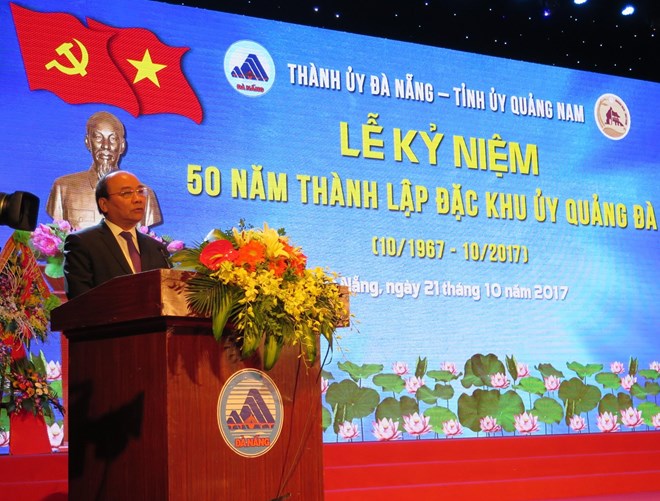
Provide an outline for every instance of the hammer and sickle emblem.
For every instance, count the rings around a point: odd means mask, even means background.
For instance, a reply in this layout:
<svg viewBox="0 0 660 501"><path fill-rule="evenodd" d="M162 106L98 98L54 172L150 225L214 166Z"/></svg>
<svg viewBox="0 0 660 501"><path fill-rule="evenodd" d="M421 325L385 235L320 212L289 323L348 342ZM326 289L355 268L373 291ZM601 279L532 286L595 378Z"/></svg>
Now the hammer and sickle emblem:
<svg viewBox="0 0 660 501"><path fill-rule="evenodd" d="M68 60L72 66L66 66L54 59L49 62L45 65L46 69L49 70L54 67L64 74L71 75L79 74L79 75L84 76L87 74L86 70L89 60L88 53L85 47L81 42L74 38L73 40L78 46L81 52L81 58L79 61L71 51L73 44L69 42L62 43L59 47L56 48L56 53L60 56L64 55Z"/></svg>

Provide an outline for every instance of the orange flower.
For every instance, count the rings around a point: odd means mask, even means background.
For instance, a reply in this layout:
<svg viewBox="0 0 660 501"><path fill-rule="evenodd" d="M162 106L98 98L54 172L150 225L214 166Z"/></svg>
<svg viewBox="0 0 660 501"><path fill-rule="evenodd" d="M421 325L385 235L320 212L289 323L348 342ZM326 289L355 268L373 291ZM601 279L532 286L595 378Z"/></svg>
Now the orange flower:
<svg viewBox="0 0 660 501"><path fill-rule="evenodd" d="M303 275L306 267L306 263L307 257L301 252L299 248L295 248L286 243L284 243L285 251L289 254L290 258L290 265L296 275L301 276Z"/></svg>
<svg viewBox="0 0 660 501"><path fill-rule="evenodd" d="M269 268L277 277L281 277L285 272L288 266L287 260L281 257L274 260L269 263Z"/></svg>
<svg viewBox="0 0 660 501"><path fill-rule="evenodd" d="M217 240L212 242L211 242L201 251L199 259L202 264L213 271L218 270L222 262L227 261L233 261L237 254L231 243L227 240Z"/></svg>
<svg viewBox="0 0 660 501"><path fill-rule="evenodd" d="M234 261L235 264L239 266L245 266L250 271L254 271L259 263L264 262L265 252L265 247L262 243L252 240L246 244L237 251L237 255Z"/></svg>

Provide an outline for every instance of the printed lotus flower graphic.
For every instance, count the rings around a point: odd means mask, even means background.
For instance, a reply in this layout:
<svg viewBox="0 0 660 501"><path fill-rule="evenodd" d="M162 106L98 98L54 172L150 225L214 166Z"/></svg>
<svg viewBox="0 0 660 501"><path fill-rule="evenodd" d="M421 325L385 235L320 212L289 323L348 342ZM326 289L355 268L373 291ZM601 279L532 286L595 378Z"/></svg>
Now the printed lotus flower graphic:
<svg viewBox="0 0 660 501"><path fill-rule="evenodd" d="M427 368L431 365L425 357L418 357L416 364L400 359L388 365L389 371L381 364L358 364L348 361L339 362L336 367L348 375L344 380L325 370L323 377L331 382L327 390L323 412L325 430L331 427L340 439L351 433L344 423L372 422L373 436L358 435L357 440L416 440L442 437L513 435L572 433L609 433L618 431L621 426L634 430L660 429L660 373L655 369L659 364L651 361L648 369L638 370L638 361L632 357L626 365L629 375L622 376L611 371L611 364L568 362L563 370L549 363L521 364L512 356L507 356L504 363L494 354L475 354L466 361L462 373L448 362L440 362L439 370Z"/></svg>
<svg viewBox="0 0 660 501"><path fill-rule="evenodd" d="M389 441L396 440L402 437L402 433L398 430L399 422L393 422L392 419L384 418L380 420L373 423L373 433L377 440L382 441Z"/></svg>

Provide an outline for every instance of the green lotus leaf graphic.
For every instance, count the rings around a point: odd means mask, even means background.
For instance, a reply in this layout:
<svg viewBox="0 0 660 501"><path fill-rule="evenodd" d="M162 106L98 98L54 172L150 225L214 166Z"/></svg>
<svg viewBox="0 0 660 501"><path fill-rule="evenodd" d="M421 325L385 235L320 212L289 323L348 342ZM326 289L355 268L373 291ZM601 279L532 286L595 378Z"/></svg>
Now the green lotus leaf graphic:
<svg viewBox="0 0 660 501"><path fill-rule="evenodd" d="M438 399L447 400L451 399L454 394L453 388L449 385L436 384L433 390L427 386L423 386L418 389L416 393L416 398L425 403L431 405L435 405Z"/></svg>
<svg viewBox="0 0 660 501"><path fill-rule="evenodd" d="M616 395L610 394L605 395L598 405L598 410L599 414L603 414L605 412L610 412L616 416L620 416L620 411L633 407L632 398L629 394L620 392Z"/></svg>
<svg viewBox="0 0 660 501"><path fill-rule="evenodd" d="M652 369L643 369L638 372L638 374L648 380L653 381L659 377L660 377L660 372L657 371Z"/></svg>
<svg viewBox="0 0 660 501"><path fill-rule="evenodd" d="M351 378L356 382L362 379L366 379L372 375L377 374L383 370L383 364L364 364L359 366L349 361L346 362L339 362L337 366L341 370L348 373Z"/></svg>
<svg viewBox="0 0 660 501"><path fill-rule="evenodd" d="M652 402L644 402L638 405L638 410L641 411L645 424L650 426L654 426L652 420L654 415L660 414L660 406Z"/></svg>
<svg viewBox="0 0 660 501"><path fill-rule="evenodd" d="M541 379L534 377L529 376L522 379L514 386L517 389L521 389L531 394L542 395L546 392L546 388L544 383Z"/></svg>
<svg viewBox="0 0 660 501"><path fill-rule="evenodd" d="M425 410L424 413L425 416L430 418L429 423L433 429L437 433L442 433L442 424L447 421L452 420L458 419L455 413L448 409L443 407L439 407L431 407Z"/></svg>
<svg viewBox="0 0 660 501"><path fill-rule="evenodd" d="M501 394L499 390L486 390L476 389L472 395L462 394L458 400L458 416L462 425L474 431L480 431L480 425L479 421L484 417L489 416L496 418L498 423L507 431L514 431L514 415L524 413L524 405L520 396L516 392L511 391Z"/></svg>
<svg viewBox="0 0 660 501"><path fill-rule="evenodd" d="M548 377L552 375L558 378L564 378L564 374L560 371L555 368L552 364L544 363L539 365L535 368L541 373L544 378Z"/></svg>
<svg viewBox="0 0 660 501"><path fill-rule="evenodd" d="M608 372L601 372L596 375L595 380L605 388L614 390L619 388L621 384L621 381L618 375Z"/></svg>
<svg viewBox="0 0 660 501"><path fill-rule="evenodd" d="M402 377L396 374L378 374L373 377L373 383L376 385L381 387L383 391L393 392L397 394L401 392L405 387L405 382Z"/></svg>
<svg viewBox="0 0 660 501"><path fill-rule="evenodd" d="M437 381L445 382L446 383L458 379L460 375L455 375L451 372L446 370L431 370L426 373L426 377L427 376Z"/></svg>
<svg viewBox="0 0 660 501"><path fill-rule="evenodd" d="M566 364L569 369L575 372L580 379L584 379L597 373L603 369L603 364L590 364L584 365L578 362L574 361Z"/></svg>
<svg viewBox="0 0 660 501"><path fill-rule="evenodd" d="M534 403L533 412L541 422L550 424L555 423L559 423L564 415L563 407L558 402L551 398L545 397L537 399Z"/></svg>
<svg viewBox="0 0 660 501"><path fill-rule="evenodd" d="M334 383L329 386L326 395L326 401L335 411L334 428L337 433L339 425L345 421L350 421L365 417L372 413L376 408L380 399L378 392L371 388L361 388L354 382L350 380L344 380L338 383Z"/></svg>
<svg viewBox="0 0 660 501"><path fill-rule="evenodd" d="M571 415L585 413L594 409L599 403L601 396L601 392L599 388L593 385L587 385L579 378L575 377L561 383L558 392L558 396L564 403L567 410L566 417L569 420Z"/></svg>
<svg viewBox="0 0 660 501"><path fill-rule="evenodd" d="M322 406L322 427L323 431L327 430L327 429L332 423L332 415L330 411L324 406Z"/></svg>
<svg viewBox="0 0 660 501"><path fill-rule="evenodd" d="M375 417L378 420L385 418L401 422L403 415L410 415L416 412L419 413L419 407L418 403L415 399L405 396L398 400L392 397L387 397L380 403L376 409Z"/></svg>
<svg viewBox="0 0 660 501"><path fill-rule="evenodd" d="M503 363L493 354L489 354L485 356L480 354L475 354L466 362L464 371L465 375L460 383L466 388L473 386L490 386L490 375L498 373L505 373L505 369Z"/></svg>

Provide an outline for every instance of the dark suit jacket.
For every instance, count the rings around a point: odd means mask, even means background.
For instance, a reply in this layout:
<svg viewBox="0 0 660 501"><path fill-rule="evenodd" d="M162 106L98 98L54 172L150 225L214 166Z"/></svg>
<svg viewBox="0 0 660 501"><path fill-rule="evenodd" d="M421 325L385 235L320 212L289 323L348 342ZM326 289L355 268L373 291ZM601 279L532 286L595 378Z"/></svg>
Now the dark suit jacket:
<svg viewBox="0 0 660 501"><path fill-rule="evenodd" d="M96 225L68 235L64 245L64 266L65 290L68 298L71 299L117 276L132 274L131 268L110 228L103 221ZM168 268L167 253L165 246L148 236L137 232L138 245L140 252L142 271L146 271L161 268Z"/></svg>

